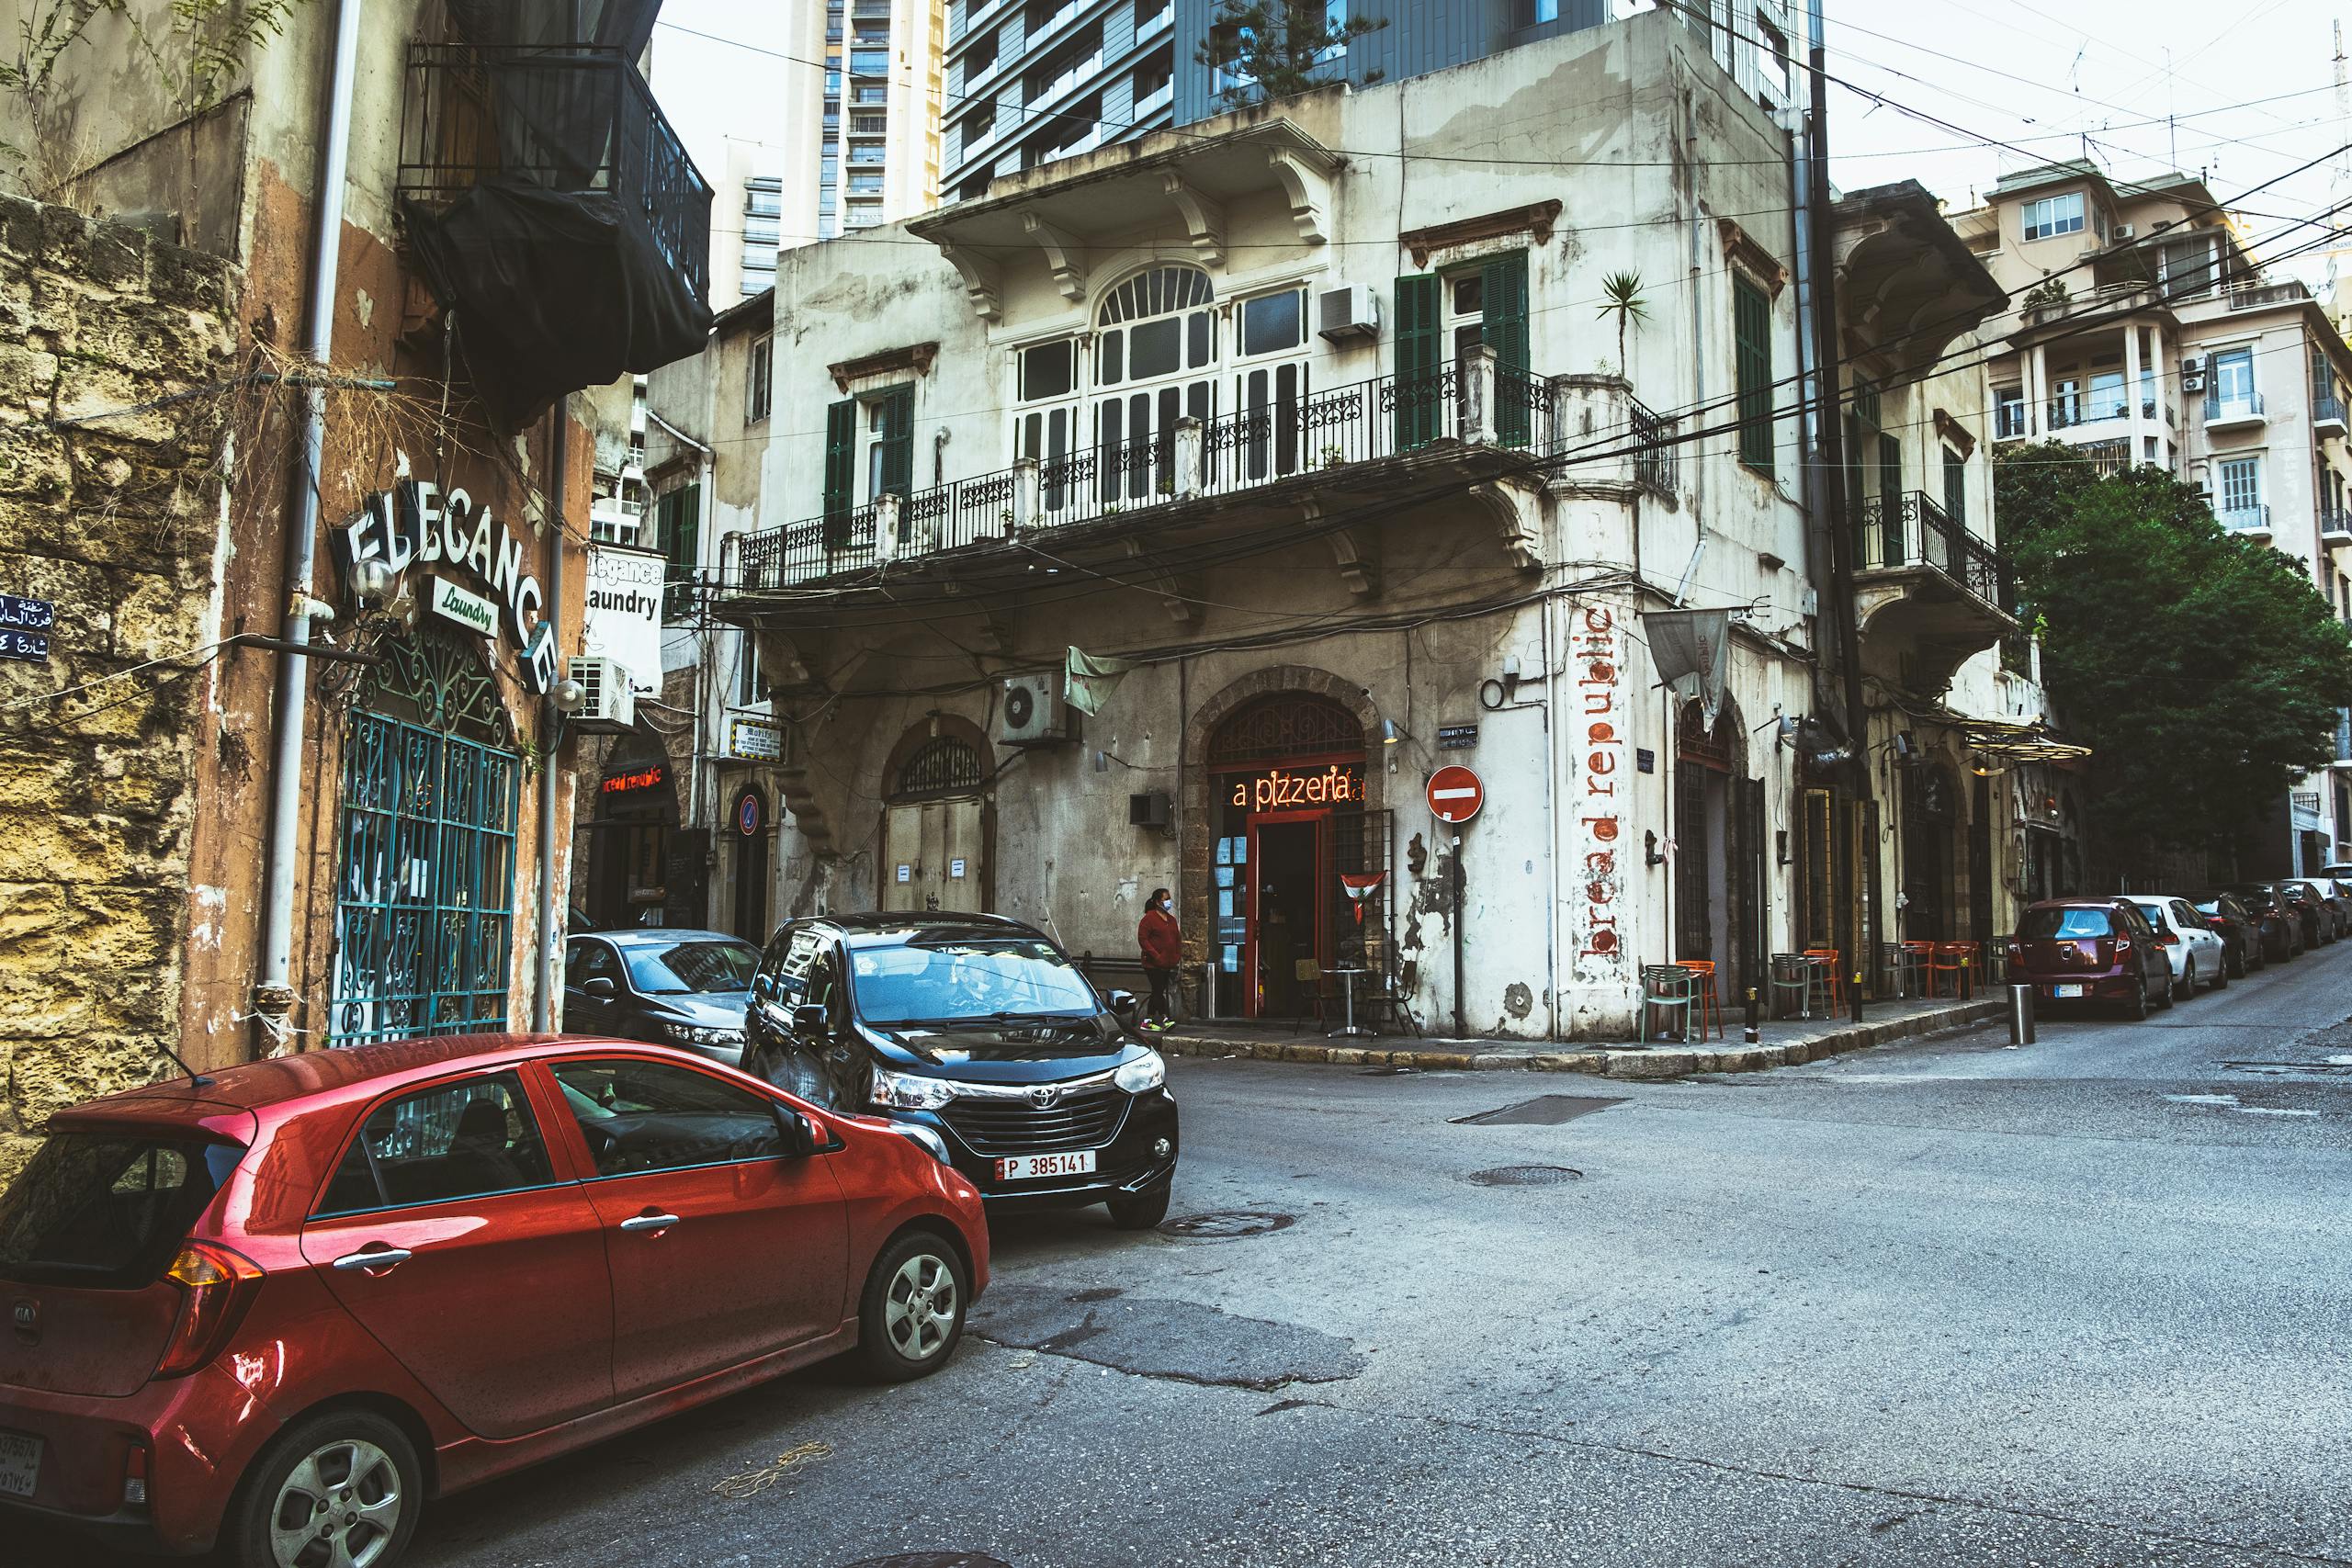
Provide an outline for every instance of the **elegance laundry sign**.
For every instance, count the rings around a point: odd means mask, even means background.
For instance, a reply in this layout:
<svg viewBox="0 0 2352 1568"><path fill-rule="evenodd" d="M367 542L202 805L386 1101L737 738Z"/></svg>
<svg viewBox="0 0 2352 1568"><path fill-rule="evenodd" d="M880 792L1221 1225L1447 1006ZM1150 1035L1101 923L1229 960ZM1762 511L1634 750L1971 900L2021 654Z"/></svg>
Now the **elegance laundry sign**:
<svg viewBox="0 0 2352 1568"><path fill-rule="evenodd" d="M525 569L529 540L516 536L459 487L444 494L433 481L404 477L390 490L369 495L359 516L336 531L337 549L346 577L362 560L379 559L397 576L413 566L461 568L489 586L518 649L524 682L534 693L546 693L555 679L554 624L543 616L544 592L537 576ZM435 588L430 604L437 612L451 614L442 590ZM490 637L495 633L471 618L451 615Z"/></svg>

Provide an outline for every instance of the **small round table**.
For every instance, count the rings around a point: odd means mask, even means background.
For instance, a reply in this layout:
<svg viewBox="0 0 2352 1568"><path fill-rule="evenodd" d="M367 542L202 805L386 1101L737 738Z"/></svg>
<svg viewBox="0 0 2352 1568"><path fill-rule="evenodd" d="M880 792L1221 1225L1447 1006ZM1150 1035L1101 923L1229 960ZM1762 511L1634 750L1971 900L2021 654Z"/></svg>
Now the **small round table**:
<svg viewBox="0 0 2352 1568"><path fill-rule="evenodd" d="M1370 969L1360 967L1335 966L1329 972L1341 980L1345 1022L1340 1029L1327 1031L1327 1039L1335 1035L1350 1037L1370 1036L1375 1033L1374 1030L1358 1026L1353 1017L1353 987L1355 977L1370 974Z"/></svg>

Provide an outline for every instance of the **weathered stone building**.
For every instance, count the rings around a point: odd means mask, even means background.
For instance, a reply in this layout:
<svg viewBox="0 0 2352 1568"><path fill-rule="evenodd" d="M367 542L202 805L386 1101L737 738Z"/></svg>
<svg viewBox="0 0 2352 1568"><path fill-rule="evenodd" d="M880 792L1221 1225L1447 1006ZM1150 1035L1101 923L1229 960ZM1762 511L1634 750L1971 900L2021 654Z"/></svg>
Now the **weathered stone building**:
<svg viewBox="0 0 2352 1568"><path fill-rule="evenodd" d="M765 438L716 453L719 473L758 457L757 527L704 534L720 624L754 634L762 694L787 732L775 908L987 908L1038 922L1075 951L1129 957L1141 899L1157 884L1176 889L1200 1006L1219 1015L1275 1019L1393 990L1429 1024L1530 1039L1628 1035L1645 963L1713 961L1725 998L1764 982L1769 955L1820 942L1860 968L1908 927L1890 913L1901 795L1879 772L1896 710L1885 690L1850 734L1838 675L1826 485L1801 389L1811 347L1787 117L1722 61L1707 24L1661 10L1376 88L1334 87L1007 175L937 213L780 257ZM1951 708L2016 709L1989 671L2014 623L1994 546L1984 448L1945 423L1984 399L1906 391L1998 297L1921 193L1847 211L1857 375L1893 391L1870 414L1903 455L1871 463L1889 491L1955 496L1926 526L1880 528L1860 662ZM2009 913L2007 861L1952 883L1932 935ZM1458 835L1430 810L1425 782L1455 762L1482 776L1486 805ZM1611 318L1612 275L1630 275L1644 311ZM1857 799L1851 758L1866 751L1883 810ZM1723 698L1684 677L1695 635ZM705 707L701 756L733 715Z"/></svg>
<svg viewBox="0 0 2352 1568"><path fill-rule="evenodd" d="M574 727L558 699L582 640L594 450L576 393L699 345L709 197L637 72L653 7L602 5L445 6L435 0L301 7L219 66L219 101L192 107L178 86L202 28L161 0L83 17L19 135L72 153L74 203L179 241L209 262L132 239L86 243L147 268L117 289L99 261L32 272L31 303L72 293L80 350L50 341L11 361L7 376L30 379L54 354L63 405L130 402L130 377L202 394L156 412L192 440L198 409L218 418L223 486L176 540L56 480L22 530L59 558L104 547L127 561L146 543L151 570L195 595L166 651L197 666L168 688L184 731L169 855L135 849L155 834L106 811L51 828L142 864L187 908L124 972L152 1028L175 1019L177 1047L198 1066L339 1043L516 1024L555 1013L538 968L565 906ZM129 616L60 625L45 678L11 672L11 692L60 687ZM155 321L163 301L200 285L215 291L203 331ZM122 343L151 337L180 362L109 361ZM559 207L605 244L543 227ZM568 113L542 122L522 109L560 99ZM184 359L198 349L220 358L202 378ZM73 484L115 484L98 466ZM45 220L66 245L75 220Z"/></svg>
<svg viewBox="0 0 2352 1568"><path fill-rule="evenodd" d="M14 1168L41 1115L66 1103L149 1080L180 1042L200 726L191 691L210 626L228 400L214 390L230 364L238 276L224 263L56 208L0 197L0 1176Z"/></svg>

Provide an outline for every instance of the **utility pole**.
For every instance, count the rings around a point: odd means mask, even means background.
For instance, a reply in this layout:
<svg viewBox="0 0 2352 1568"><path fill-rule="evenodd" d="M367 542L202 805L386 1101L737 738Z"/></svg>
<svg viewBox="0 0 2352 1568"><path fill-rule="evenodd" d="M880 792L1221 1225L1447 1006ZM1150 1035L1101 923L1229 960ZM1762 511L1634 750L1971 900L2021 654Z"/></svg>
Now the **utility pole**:
<svg viewBox="0 0 2352 1568"><path fill-rule="evenodd" d="M1832 908L1843 906L1847 917L1838 947L1847 965L1852 1020L1862 1021L1861 986L1854 980L1867 968L1858 890L1864 870L1860 855L1875 853L1876 845L1857 846L1856 836L1868 818L1871 786L1854 574L1855 538L1848 509L1849 496L1839 391L1841 375L1837 319L1827 154L1825 52L1820 0L1815 0L1810 9L1809 73L1811 78L1809 189L1803 195L1811 217L1813 305L1817 357L1814 392L1823 468L1816 490L1823 498L1829 533L1833 599L1839 639L1852 790L1851 820L1831 823L1833 870L1838 891Z"/></svg>

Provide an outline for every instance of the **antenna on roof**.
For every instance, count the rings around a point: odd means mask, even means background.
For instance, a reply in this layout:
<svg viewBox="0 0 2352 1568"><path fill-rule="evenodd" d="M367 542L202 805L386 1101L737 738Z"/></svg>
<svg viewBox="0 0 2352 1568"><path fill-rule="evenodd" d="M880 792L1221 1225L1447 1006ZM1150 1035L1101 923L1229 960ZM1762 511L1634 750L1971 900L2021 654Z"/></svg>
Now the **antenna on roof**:
<svg viewBox="0 0 2352 1568"><path fill-rule="evenodd" d="M170 1044L159 1043L159 1047L166 1056L187 1076L191 1088L204 1088L213 1086L215 1079L196 1071Z"/></svg>

